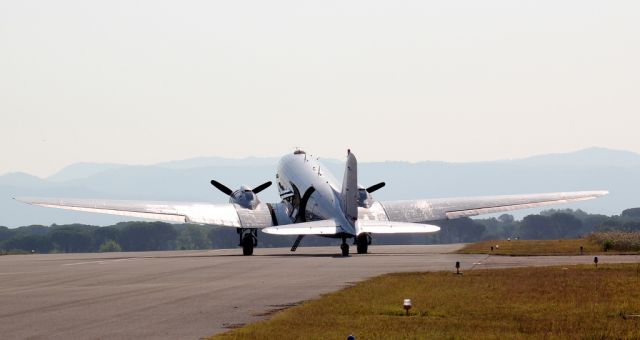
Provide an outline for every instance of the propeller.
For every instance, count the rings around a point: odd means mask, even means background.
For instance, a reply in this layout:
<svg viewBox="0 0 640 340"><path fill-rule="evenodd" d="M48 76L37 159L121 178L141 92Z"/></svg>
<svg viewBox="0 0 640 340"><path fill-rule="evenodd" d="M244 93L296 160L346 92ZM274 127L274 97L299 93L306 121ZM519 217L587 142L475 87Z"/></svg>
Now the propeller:
<svg viewBox="0 0 640 340"><path fill-rule="evenodd" d="M386 185L385 182L381 182L366 188L366 190L369 194L370 193L374 192L380 189Z"/></svg>
<svg viewBox="0 0 640 340"><path fill-rule="evenodd" d="M211 180L210 183L219 190L225 194L229 196L231 196L233 192L233 191L224 185L214 180Z"/></svg>
<svg viewBox="0 0 640 340"><path fill-rule="evenodd" d="M271 180L260 185L253 189L251 190L256 194L257 194L267 188L272 185L272 184Z"/></svg>
<svg viewBox="0 0 640 340"><path fill-rule="evenodd" d="M226 186L214 180L211 180L210 183L219 190L230 197L233 193L233 191ZM272 181L269 181L262 184L251 190L253 193L257 194L272 185Z"/></svg>

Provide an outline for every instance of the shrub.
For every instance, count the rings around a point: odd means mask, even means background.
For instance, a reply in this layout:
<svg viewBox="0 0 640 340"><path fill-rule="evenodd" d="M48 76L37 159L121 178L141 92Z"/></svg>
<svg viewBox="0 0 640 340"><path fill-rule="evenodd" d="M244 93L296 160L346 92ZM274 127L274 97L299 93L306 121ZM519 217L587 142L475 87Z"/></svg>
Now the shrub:
<svg viewBox="0 0 640 340"><path fill-rule="evenodd" d="M112 240L107 240L100 246L99 251L102 252L121 252L122 250L121 246L116 242Z"/></svg>

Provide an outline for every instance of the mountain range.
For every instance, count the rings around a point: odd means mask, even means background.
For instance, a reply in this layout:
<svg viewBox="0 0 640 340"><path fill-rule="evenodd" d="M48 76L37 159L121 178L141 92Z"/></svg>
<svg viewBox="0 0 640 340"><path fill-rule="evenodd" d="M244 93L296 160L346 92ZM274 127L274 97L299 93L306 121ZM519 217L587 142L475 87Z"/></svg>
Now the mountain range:
<svg viewBox="0 0 640 340"><path fill-rule="evenodd" d="M623 209L640 206L640 196L636 193L640 185L640 155L632 152L599 148L590 148L574 152L544 155L520 159L482 162L455 163L431 161L413 163L399 161L359 163L359 183L366 186L385 181L388 185L375 193L375 199L386 200L449 197L586 190L610 190L610 195L600 199L568 205L556 206L560 208L579 208L591 213L619 214ZM42 178L23 173L11 173L0 176L0 225L11 227L35 224L46 225L76 223L103 225L131 219L110 216L36 207L16 202L12 197L29 196L152 200L165 201L190 201L222 203L228 199L209 184L210 179L215 179L234 189L244 184L255 186L268 180L274 180L278 158L258 158L230 159L215 157L202 157L144 166L100 163L79 163L70 165L50 177ZM322 161L340 181L344 162L327 159ZM279 201L275 185L260 194L261 201ZM514 214L517 218L540 210L531 209Z"/></svg>

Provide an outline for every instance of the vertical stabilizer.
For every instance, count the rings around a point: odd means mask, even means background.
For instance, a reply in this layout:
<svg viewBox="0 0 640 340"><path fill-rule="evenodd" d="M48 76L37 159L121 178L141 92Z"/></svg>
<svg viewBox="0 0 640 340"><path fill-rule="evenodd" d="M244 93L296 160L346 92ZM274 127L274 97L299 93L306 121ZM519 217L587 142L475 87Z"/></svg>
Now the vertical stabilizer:
<svg viewBox="0 0 640 340"><path fill-rule="evenodd" d="M349 151L348 153L343 180L341 196L342 198L342 209L347 219L350 223L354 224L357 219L358 213L358 198L357 175L357 160L354 154Z"/></svg>

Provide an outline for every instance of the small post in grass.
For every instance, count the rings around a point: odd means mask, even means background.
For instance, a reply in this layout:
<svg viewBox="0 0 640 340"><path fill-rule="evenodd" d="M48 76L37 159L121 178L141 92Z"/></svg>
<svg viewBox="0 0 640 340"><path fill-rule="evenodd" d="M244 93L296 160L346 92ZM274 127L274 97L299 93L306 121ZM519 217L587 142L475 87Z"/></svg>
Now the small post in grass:
<svg viewBox="0 0 640 340"><path fill-rule="evenodd" d="M460 262L458 261L456 261L455 266L456 270L456 274L459 275L461 274L459 268L460 270Z"/></svg>
<svg viewBox="0 0 640 340"><path fill-rule="evenodd" d="M493 252L494 248L495 247L491 246L491 252Z"/></svg>
<svg viewBox="0 0 640 340"><path fill-rule="evenodd" d="M580 255L583 255L583 246L580 246Z"/></svg>
<svg viewBox="0 0 640 340"><path fill-rule="evenodd" d="M596 255L594 258L594 262L596 269L598 266L598 258Z"/></svg>
<svg viewBox="0 0 640 340"><path fill-rule="evenodd" d="M406 311L406 315L408 316L409 315L409 311L412 307L411 299L404 299L403 306L403 307Z"/></svg>

